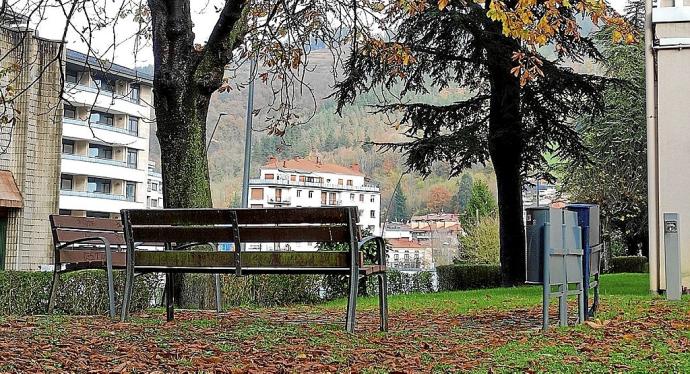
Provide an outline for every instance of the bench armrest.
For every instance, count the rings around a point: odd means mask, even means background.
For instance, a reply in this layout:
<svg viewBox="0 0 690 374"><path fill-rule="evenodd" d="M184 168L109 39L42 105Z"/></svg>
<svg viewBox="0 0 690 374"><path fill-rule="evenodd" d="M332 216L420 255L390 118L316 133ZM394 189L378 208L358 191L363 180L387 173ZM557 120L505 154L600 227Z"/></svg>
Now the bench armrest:
<svg viewBox="0 0 690 374"><path fill-rule="evenodd" d="M85 237L87 238L82 238L68 242L62 244L57 247L57 249L62 249L71 245L90 241L99 241L103 242L104 245L109 251L110 243L106 238L102 237Z"/></svg>
<svg viewBox="0 0 690 374"><path fill-rule="evenodd" d="M374 264L379 265L385 266L386 262L386 253L385 242L383 238L379 236L369 236L364 238L358 243L358 247L361 253L364 253L365 256L365 260L371 260ZM362 250L363 246L372 241L376 244L376 253L372 254L371 253L367 253Z"/></svg>

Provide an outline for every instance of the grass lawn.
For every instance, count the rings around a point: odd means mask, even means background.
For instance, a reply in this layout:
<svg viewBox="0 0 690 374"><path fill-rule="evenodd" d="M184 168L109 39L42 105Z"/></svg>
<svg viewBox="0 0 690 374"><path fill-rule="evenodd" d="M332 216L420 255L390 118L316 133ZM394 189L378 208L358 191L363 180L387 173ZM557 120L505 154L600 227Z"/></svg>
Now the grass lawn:
<svg viewBox="0 0 690 374"><path fill-rule="evenodd" d="M643 274L615 274L602 277L602 311L594 323L541 332L541 288L531 287L391 296L390 301L390 333L377 332L376 298L359 298L358 333L353 335L342 332L345 300L338 300L321 305L263 309L239 307L217 317L213 312L179 311L174 322L165 324L163 310L154 310L138 315L129 323L110 322L106 317L37 316L33 317L0 317L0 371L35 372L39 371L180 372L349 372L372 373L407 372L650 372L690 372L690 305L685 297L680 303L649 297L647 276Z"/></svg>

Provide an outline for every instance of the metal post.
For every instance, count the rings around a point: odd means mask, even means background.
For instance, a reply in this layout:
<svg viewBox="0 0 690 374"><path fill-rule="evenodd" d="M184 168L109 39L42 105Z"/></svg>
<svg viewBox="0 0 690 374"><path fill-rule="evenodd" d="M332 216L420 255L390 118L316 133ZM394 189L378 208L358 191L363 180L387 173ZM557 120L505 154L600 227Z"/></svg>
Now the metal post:
<svg viewBox="0 0 690 374"><path fill-rule="evenodd" d="M664 213L664 244L666 283L666 296L667 300L680 300L682 292L681 277L681 256L679 244L679 213Z"/></svg>
<svg viewBox="0 0 690 374"><path fill-rule="evenodd" d="M251 155L252 129L254 92L254 76L256 72L257 64L256 60L254 57L251 61L250 70L250 75L248 99L246 117L245 142L244 162L243 173L242 205L243 209L248 207L249 189L249 179Z"/></svg>
<svg viewBox="0 0 690 374"><path fill-rule="evenodd" d="M551 251L550 238L550 223L546 222L542 228L543 232L543 275L542 279L543 283L543 330L547 330L549 326L549 311L551 287L550 282L550 255Z"/></svg>

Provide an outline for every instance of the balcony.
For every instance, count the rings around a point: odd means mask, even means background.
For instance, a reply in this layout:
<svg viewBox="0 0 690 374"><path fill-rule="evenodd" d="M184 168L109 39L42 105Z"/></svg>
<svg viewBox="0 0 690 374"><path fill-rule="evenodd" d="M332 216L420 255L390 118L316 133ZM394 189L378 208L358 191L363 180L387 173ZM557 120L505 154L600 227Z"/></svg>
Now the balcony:
<svg viewBox="0 0 690 374"><path fill-rule="evenodd" d="M341 206L343 205L343 201L341 200L330 200L326 201L321 201L321 205L324 206Z"/></svg>
<svg viewBox="0 0 690 374"><path fill-rule="evenodd" d="M109 91L101 90L100 91L96 88L79 84L69 83L65 83L65 94L67 99L71 102L85 105L107 110L112 113L119 114L127 114L142 118L150 118L151 114L150 107L138 101L134 101L130 97L117 94Z"/></svg>
<svg viewBox="0 0 690 374"><path fill-rule="evenodd" d="M137 166L131 165L124 161L102 158L95 157L83 156L72 154L63 153L62 156L63 159L76 160L88 162L97 163L116 166L129 168L132 169L136 169Z"/></svg>
<svg viewBox="0 0 690 374"><path fill-rule="evenodd" d="M269 198L267 202L268 204L279 205L289 205L291 201L289 198Z"/></svg>
<svg viewBox="0 0 690 374"><path fill-rule="evenodd" d="M108 125L95 122L91 122L89 126L95 129L100 129L119 133L126 134L136 137L138 137L138 134L127 129ZM63 118L63 123L72 124L82 126L89 127L88 121L78 119L70 118Z"/></svg>
<svg viewBox="0 0 690 374"><path fill-rule="evenodd" d="M249 185L264 185L279 186L316 188L321 189L354 191L379 192L379 187L371 184L365 184L361 186L354 186L333 184L309 182L302 182L279 179L250 179Z"/></svg>
<svg viewBox="0 0 690 374"><path fill-rule="evenodd" d="M90 192L85 191L65 190L61 190L60 193L61 195L70 196L77 196L95 198L112 200L127 201L132 201L134 200L129 200L123 195L110 194L106 193Z"/></svg>
<svg viewBox="0 0 690 374"><path fill-rule="evenodd" d="M123 209L141 209L145 208L146 203L129 199L124 195L92 192L71 190L60 190L60 201L59 203L60 209L79 210L90 210L116 213Z"/></svg>

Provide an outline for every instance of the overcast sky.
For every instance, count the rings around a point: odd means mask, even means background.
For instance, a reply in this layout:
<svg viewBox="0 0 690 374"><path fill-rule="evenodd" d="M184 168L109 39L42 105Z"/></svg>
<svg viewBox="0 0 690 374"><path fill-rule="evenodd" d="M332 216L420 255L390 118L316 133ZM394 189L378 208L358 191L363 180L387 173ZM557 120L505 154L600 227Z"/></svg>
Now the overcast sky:
<svg viewBox="0 0 690 374"><path fill-rule="evenodd" d="M94 34L91 44L96 51L104 57L119 64L131 67L153 64L152 50L150 44L139 46L137 53L132 35L137 31L138 25L130 19L119 19L116 27L109 27ZM214 6L221 6L225 2L221 0L191 0L195 35L197 43L204 43L208 37L215 23L217 16L214 10ZM63 10L58 7L49 7L36 27L40 37L54 39L61 39L65 24L65 18ZM88 49L86 43L79 38L81 33L71 29L67 35L67 47L85 53ZM101 0L107 14L115 14L120 2L109 0ZM622 12L627 0L609 0L614 8ZM78 13L73 20L76 25L86 24L83 14ZM115 49L111 49L114 39L117 45ZM34 16L34 21L39 18Z"/></svg>

